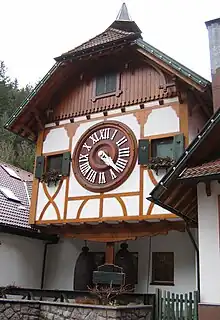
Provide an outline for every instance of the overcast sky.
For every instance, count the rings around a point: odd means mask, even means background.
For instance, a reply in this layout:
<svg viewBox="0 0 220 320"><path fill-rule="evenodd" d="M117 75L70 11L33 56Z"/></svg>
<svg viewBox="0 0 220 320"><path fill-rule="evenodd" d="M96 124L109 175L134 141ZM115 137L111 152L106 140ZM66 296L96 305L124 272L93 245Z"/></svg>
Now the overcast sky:
<svg viewBox="0 0 220 320"><path fill-rule="evenodd" d="M12 78L17 78L21 87L28 83L35 84L43 77L54 63L53 58L66 51L71 49L105 30L115 19L122 4L122 0L31 0L0 0L1 19L0 60L4 61L8 68L9 74ZM210 70L208 40L207 31L204 22L216 18L220 17L220 0L126 0L130 15L142 30L144 40L206 78L210 79Z"/></svg>

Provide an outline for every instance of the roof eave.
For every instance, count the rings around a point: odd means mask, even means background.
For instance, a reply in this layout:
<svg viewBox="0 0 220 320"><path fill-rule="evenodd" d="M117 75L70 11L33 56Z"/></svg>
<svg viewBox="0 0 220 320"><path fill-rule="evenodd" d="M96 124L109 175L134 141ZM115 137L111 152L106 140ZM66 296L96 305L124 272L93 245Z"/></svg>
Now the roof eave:
<svg viewBox="0 0 220 320"><path fill-rule="evenodd" d="M141 36L137 33L133 33L135 34L130 34L120 39L102 44L94 46L90 48L81 50L76 52L63 54L60 56L53 58L58 62L69 60L74 60L82 58L87 56L91 54L95 55L99 53L100 51L107 50L110 48L112 49L113 48L119 46L123 44L127 44L130 40L131 43L134 39L135 40Z"/></svg>
<svg viewBox="0 0 220 320"><path fill-rule="evenodd" d="M163 178L160 181L156 186L151 192L150 195L151 195L153 199L158 199L159 201L162 195L168 188L171 183L181 174L190 158L193 152L195 152L202 142L213 129L220 121L220 108L211 118L205 125L199 134L191 143L186 149L182 155L179 159Z"/></svg>
<svg viewBox="0 0 220 320"><path fill-rule="evenodd" d="M145 53L149 58L156 61L156 62L160 61L168 71L171 71L191 85L195 87L199 91L203 92L207 90L207 88L211 88L211 82L205 79L197 74L193 71L178 62L162 52L141 39L138 39L135 41L141 53Z"/></svg>

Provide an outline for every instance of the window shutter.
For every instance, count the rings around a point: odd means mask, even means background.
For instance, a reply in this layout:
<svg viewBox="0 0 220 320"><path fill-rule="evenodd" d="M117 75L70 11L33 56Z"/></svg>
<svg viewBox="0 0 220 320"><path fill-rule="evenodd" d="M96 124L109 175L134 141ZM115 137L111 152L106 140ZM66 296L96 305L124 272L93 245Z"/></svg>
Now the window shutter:
<svg viewBox="0 0 220 320"><path fill-rule="evenodd" d="M174 142L173 153L174 153L173 156L174 160L177 161L183 153L184 151L184 134L181 134L174 136L173 144Z"/></svg>
<svg viewBox="0 0 220 320"><path fill-rule="evenodd" d="M149 158L149 140L145 139L141 139L140 141L139 139L138 156L138 164L143 165L144 165L148 164Z"/></svg>
<svg viewBox="0 0 220 320"><path fill-rule="evenodd" d="M62 174L63 176L67 176L69 175L70 165L71 156L70 152L66 152L63 154L62 165Z"/></svg>
<svg viewBox="0 0 220 320"><path fill-rule="evenodd" d="M36 159L35 175L35 178L40 179L41 179L44 172L44 156L38 156Z"/></svg>

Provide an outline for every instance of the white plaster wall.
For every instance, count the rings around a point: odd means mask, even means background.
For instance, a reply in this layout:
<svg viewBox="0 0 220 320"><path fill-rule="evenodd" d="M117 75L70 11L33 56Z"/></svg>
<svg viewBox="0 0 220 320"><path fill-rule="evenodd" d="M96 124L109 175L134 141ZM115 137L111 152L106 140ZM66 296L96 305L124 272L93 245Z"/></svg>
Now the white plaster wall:
<svg viewBox="0 0 220 320"><path fill-rule="evenodd" d="M163 251L174 252L175 266L175 286L169 287L165 286L159 287L165 290L169 290L173 292L180 293L196 290L195 252L192 244L187 234L173 231L166 235L156 236L151 238L147 237L141 238L135 241L128 241L130 251L137 252L139 261L138 268L138 283L136 287L136 292L147 293L147 292L154 293L158 286L150 286L149 284L151 280L151 256L150 251L154 251L158 252ZM84 243L83 241L74 239L66 239L58 244L49 246L47 259L45 281L45 288L52 289L64 289L71 290L73 287L73 280L75 263L78 256ZM88 245L91 251L105 251L105 244L100 243L88 242ZM120 243L117 243L115 249L115 254L120 247Z"/></svg>
<svg viewBox="0 0 220 320"><path fill-rule="evenodd" d="M56 152L56 151L65 150L69 148L69 137L68 137L66 129L63 127L59 128L55 128L51 130L50 131L47 135L45 140L43 144L43 153Z"/></svg>
<svg viewBox="0 0 220 320"><path fill-rule="evenodd" d="M166 107L162 107L157 109L153 109L149 116L147 121L144 127L144 132L145 136L151 136L160 134L164 134L174 132L178 132L179 130L179 118L177 115L175 110L170 106Z"/></svg>
<svg viewBox="0 0 220 320"><path fill-rule="evenodd" d="M42 241L9 234L0 233L0 286L15 285L20 287L29 288L40 288L41 282L41 278L43 258L44 245Z"/></svg>
<svg viewBox="0 0 220 320"><path fill-rule="evenodd" d="M85 245L84 241L76 239L63 239L57 244L49 245L46 263L45 276L44 289L58 289L73 290L74 271L76 260L81 252L82 247ZM91 251L101 252L105 252L105 245L102 243L88 242L87 244Z"/></svg>
<svg viewBox="0 0 220 320"><path fill-rule="evenodd" d="M199 231L199 239L200 261L200 276L201 298L201 303L220 303L220 283L219 279L220 261L220 249L219 220L218 197L220 193L220 185L214 180L211 184L211 196L207 197L204 184L200 183L197 190L198 198L198 209Z"/></svg>
<svg viewBox="0 0 220 320"><path fill-rule="evenodd" d="M189 129L189 143L196 137L203 127L206 122L206 120L199 110L198 109L194 109L191 116L189 116L189 121L188 125Z"/></svg>

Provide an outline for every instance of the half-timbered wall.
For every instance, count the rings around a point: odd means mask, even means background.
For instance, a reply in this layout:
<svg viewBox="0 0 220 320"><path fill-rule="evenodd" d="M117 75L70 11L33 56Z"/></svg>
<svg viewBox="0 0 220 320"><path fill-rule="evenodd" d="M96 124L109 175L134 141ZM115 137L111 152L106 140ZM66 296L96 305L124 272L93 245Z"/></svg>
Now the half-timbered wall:
<svg viewBox="0 0 220 320"><path fill-rule="evenodd" d="M103 113L93 114L89 120L84 116L76 118L74 124L67 121L60 122L60 126L52 126L48 125L44 134L44 140L42 146L42 154L45 156L60 152L71 151L73 161L70 170L70 176L61 180L57 186L48 186L44 183L39 182L38 197L37 201L33 198L32 202L36 201L36 215L35 219L38 223L67 222L79 222L81 219L101 221L106 220L129 220L150 219L177 218L173 215L168 216L167 211L147 201L146 198L165 172L161 170L158 175L152 170L147 169L147 167L141 166L136 163L134 169L126 181L114 190L104 193L93 193L82 187L76 179L73 173L74 159L74 152L76 144L82 134L92 126L98 123L108 120L115 120L125 124L132 130L138 140L142 138L150 139L174 136L181 132L185 134L186 143L188 139L187 114L187 106L183 104L179 104L177 98L173 98L164 100L164 105L160 105L158 101L145 104L145 108L141 111L139 105L127 107L125 111L115 110L109 111L107 116L103 117Z"/></svg>
<svg viewBox="0 0 220 320"><path fill-rule="evenodd" d="M154 237L147 237L141 238L135 241L128 241L129 251L138 253L138 284L136 285L135 292L144 293L154 293L159 286L154 285L150 285L151 281L151 268L152 264L151 257L152 252L174 252L174 286L167 287L161 286L161 287L176 293L181 293L196 290L197 286L196 281L195 252L192 244L186 232L177 232L173 231L165 235L161 235ZM63 239L58 244L49 246L48 251L45 278L45 289L61 289L72 290L74 278L74 271L76 260L84 244L83 240L73 239ZM105 243L87 242L91 252L105 252ZM115 252L116 254L120 247L120 243L115 243Z"/></svg>

